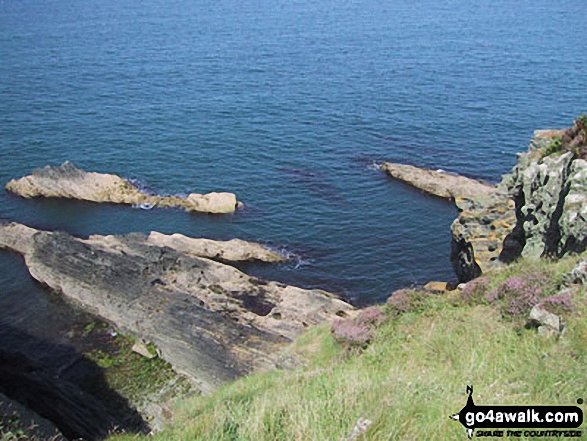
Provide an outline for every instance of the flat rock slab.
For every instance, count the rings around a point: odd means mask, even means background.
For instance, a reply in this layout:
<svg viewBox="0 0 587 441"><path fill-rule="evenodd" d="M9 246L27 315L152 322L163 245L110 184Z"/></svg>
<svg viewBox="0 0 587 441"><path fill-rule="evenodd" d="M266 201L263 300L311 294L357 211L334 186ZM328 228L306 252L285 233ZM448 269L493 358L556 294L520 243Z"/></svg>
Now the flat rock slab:
<svg viewBox="0 0 587 441"><path fill-rule="evenodd" d="M441 171L428 170L404 164L398 164L386 162L379 167L391 177L401 181L423 191L423 192L440 197L453 200L460 197L466 197L486 195L490 195L495 191L494 187L474 179Z"/></svg>
<svg viewBox="0 0 587 441"><path fill-rule="evenodd" d="M111 322L121 329L156 345L162 357L178 371L191 377L204 392L210 392L223 382L255 371L271 369L283 363L280 354L283 348L309 326L353 313L352 306L321 290L307 290L274 282L266 282L249 276L231 266L165 246L154 244L143 235L133 234L122 236L93 236L84 240L65 233L41 231L19 224L0 225L0 247L15 251L23 255L32 277L80 304L87 310Z"/></svg>
<svg viewBox="0 0 587 441"><path fill-rule="evenodd" d="M31 175L12 180L6 184L6 190L25 198L49 197L74 199L95 202L125 204L147 207L179 207L189 211L213 213L233 213L239 204L234 194L225 192L202 194L192 193L186 197L153 195L142 192L138 187L117 175L87 172L76 167L71 162L66 162L58 167L47 166L41 169L35 169Z"/></svg>
<svg viewBox="0 0 587 441"><path fill-rule="evenodd" d="M247 261L254 260L266 262L284 262L288 259L281 254L271 250L260 244L237 239L233 239L228 241L217 241L201 238L193 238L178 234L167 235L156 232L151 232L147 239L149 243L160 246L166 246L187 254L191 254L196 256L229 261Z"/></svg>

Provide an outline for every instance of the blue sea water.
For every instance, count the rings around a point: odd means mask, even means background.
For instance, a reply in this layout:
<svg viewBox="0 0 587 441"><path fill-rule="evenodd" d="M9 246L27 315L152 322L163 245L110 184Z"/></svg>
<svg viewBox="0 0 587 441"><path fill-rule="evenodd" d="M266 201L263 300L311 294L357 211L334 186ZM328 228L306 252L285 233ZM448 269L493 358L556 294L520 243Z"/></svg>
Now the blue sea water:
<svg viewBox="0 0 587 441"><path fill-rule="evenodd" d="M35 168L70 161L83 168L133 178L155 191L167 194L216 191L234 191L247 207L231 216L192 215L179 210L151 210L59 200L25 200L0 191L0 218L81 235L157 231L223 239L236 237L263 242L292 254L292 263L274 266L247 264L247 272L292 284L328 289L359 305L383 301L393 290L413 284L454 278L449 260L449 226L457 212L452 205L390 180L374 167L385 160L448 170L495 182L515 164L515 153L525 149L534 129L564 127L587 108L587 31L583 3L569 0L469 1L395 0L254 0L250 1L124 0L0 0L0 184L29 173ZM1 253L0 313L29 327L31 315L49 323L54 315L42 290L28 279L19 257Z"/></svg>

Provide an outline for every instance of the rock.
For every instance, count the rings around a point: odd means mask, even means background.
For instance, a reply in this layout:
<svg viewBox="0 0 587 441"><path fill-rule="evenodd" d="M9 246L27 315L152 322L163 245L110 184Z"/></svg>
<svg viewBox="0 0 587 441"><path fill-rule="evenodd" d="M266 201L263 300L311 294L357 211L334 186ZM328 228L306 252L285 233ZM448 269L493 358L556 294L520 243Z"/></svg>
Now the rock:
<svg viewBox="0 0 587 441"><path fill-rule="evenodd" d="M196 238L192 238L179 234L166 235L156 232L151 232L147 239L149 243L159 246L166 246L174 249L180 252L197 256L228 261L244 261L255 260L267 262L283 262L287 260L284 256L276 252L270 250L259 244L245 241L238 239L233 239L229 241L215 241L207 239Z"/></svg>
<svg viewBox="0 0 587 441"><path fill-rule="evenodd" d="M577 284L583 285L587 284L587 259L581 259L577 264L572 271L567 274L563 275L563 283L568 286L568 285Z"/></svg>
<svg viewBox="0 0 587 441"><path fill-rule="evenodd" d="M41 169L34 170L32 174L16 180L12 180L5 185L7 190L25 198L48 197L68 198L96 202L102 202L150 207L156 206L165 207L181 207L188 211L194 211L212 213L229 213L234 212L238 204L236 197L233 193L210 193L205 195L193 193L186 197L153 195L142 192L138 187L116 175L87 172L76 167L71 162L66 162L58 167L47 166Z"/></svg>
<svg viewBox="0 0 587 441"><path fill-rule="evenodd" d="M533 327L538 328L538 334L546 336L556 336L560 334L563 328L561 318L555 314L548 312L540 303L532 308L529 316L528 327Z"/></svg>
<svg viewBox="0 0 587 441"><path fill-rule="evenodd" d="M228 265L150 242L145 236L138 234L123 236L94 236L84 240L65 233L40 231L18 224L0 225L0 246L23 254L31 275L37 280L136 337L153 342L160 351L160 356L171 364L178 372L186 374L196 382L202 391L209 392L223 382L256 371L270 369L278 364L281 350L307 327L345 314L353 310L350 305L321 290L306 290L273 282L267 282L251 277Z"/></svg>
<svg viewBox="0 0 587 441"><path fill-rule="evenodd" d="M587 161L576 158L572 152L544 155L555 136L560 136L561 131L536 131L527 153L519 154L517 164L510 174L505 175L493 194L462 197L455 199L460 214L451 227L452 236L451 259L460 282L466 282L489 270L510 262L521 256L533 259L548 256L558 258L568 253L579 253L587 249Z"/></svg>
<svg viewBox="0 0 587 441"><path fill-rule="evenodd" d="M448 284L445 282L431 281L424 285L423 289L426 291L433 292L444 292L448 291Z"/></svg>
<svg viewBox="0 0 587 441"><path fill-rule="evenodd" d="M459 281L464 282L470 281L485 272L500 265L500 258L504 260L504 245L507 241L508 236L516 227L515 204L509 198L507 193L502 186L498 186L493 194L486 196L457 198L455 202L459 211L459 216L451 226L452 239L451 244L451 260Z"/></svg>
<svg viewBox="0 0 587 441"><path fill-rule="evenodd" d="M575 159L571 164L566 184L567 186L567 193L563 203L562 212L559 220L560 238L556 248L556 255L562 255L568 252L581 253L587 248L587 161L580 159Z"/></svg>
<svg viewBox="0 0 587 441"><path fill-rule="evenodd" d="M365 434L368 430L371 425L373 424L371 420L362 417L359 418L352 431L346 439L345 437L345 441L355 441L361 439Z"/></svg>
<svg viewBox="0 0 587 441"><path fill-rule="evenodd" d="M102 440L115 431L123 431L129 428L123 419L111 412L102 402L73 383L62 378L21 354L15 354L0 350L0 394L25 406L22 412L45 426L52 431L56 429L68 439ZM35 414L41 416L43 420L38 420ZM46 419L52 423L45 424Z"/></svg>
<svg viewBox="0 0 587 441"><path fill-rule="evenodd" d="M61 441L68 441L53 423L41 417L36 413L17 402L0 393L0 426L3 434L8 429L14 433L19 432L23 434L21 439ZM11 438L0 438L10 440Z"/></svg>
<svg viewBox="0 0 587 441"><path fill-rule="evenodd" d="M557 249L560 242L560 234L558 222L562 213L565 198L567 194L566 186L573 157L572 153L568 152L560 156L549 156L539 162L531 160L528 155L521 155L517 165L514 170L514 181L511 191L515 198L523 198L524 203L518 207L517 216L523 232L525 243L522 252L522 256L530 258L539 258L545 255L558 255Z"/></svg>
<svg viewBox="0 0 587 441"><path fill-rule="evenodd" d="M448 199L455 199L459 197L466 197L483 195L488 196L492 194L494 190L492 186L473 179L440 171L435 171L418 168L410 165L400 164L396 164L387 162L381 165L381 170L385 171L388 175L423 191L426 193Z"/></svg>
<svg viewBox="0 0 587 441"><path fill-rule="evenodd" d="M141 339L137 339L135 343L134 343L132 347L132 351L148 359L152 359L157 357L157 352L153 353L149 348L147 343Z"/></svg>

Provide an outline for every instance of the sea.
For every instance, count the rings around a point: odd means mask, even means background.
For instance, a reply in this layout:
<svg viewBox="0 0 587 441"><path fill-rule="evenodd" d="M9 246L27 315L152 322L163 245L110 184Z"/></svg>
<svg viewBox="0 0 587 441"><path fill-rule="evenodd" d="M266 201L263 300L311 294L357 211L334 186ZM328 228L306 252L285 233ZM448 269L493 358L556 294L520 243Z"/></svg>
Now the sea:
<svg viewBox="0 0 587 441"><path fill-rule="evenodd" d="M0 219L81 236L155 231L224 240L238 238L260 242L291 257L287 264L248 264L242 269L255 276L304 287L328 290L359 306L384 302L395 289L455 278L450 262L450 225L458 213L452 203L422 193L385 176L377 167L385 160L462 174L494 183L516 163L516 153L525 150L535 129L568 127L576 116L587 111L587 27L584 3L572 0L243 0L0 0L0 185L30 173L36 168L70 161L86 170L120 175L155 193L167 194L220 191L234 192L246 208L229 215L190 214L178 209L144 209L67 200L26 200L0 190ZM0 251L0 325L9 325L42 339L63 340L71 320L67 303L32 280L20 256Z"/></svg>

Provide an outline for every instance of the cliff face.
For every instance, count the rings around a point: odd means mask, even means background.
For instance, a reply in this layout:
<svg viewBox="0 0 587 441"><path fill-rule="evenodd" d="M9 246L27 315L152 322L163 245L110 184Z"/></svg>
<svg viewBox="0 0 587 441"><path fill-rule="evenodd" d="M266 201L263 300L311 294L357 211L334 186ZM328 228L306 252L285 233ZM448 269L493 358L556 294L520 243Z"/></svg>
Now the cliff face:
<svg viewBox="0 0 587 441"><path fill-rule="evenodd" d="M528 151L519 155L517 164L510 174L505 175L494 194L462 197L455 200L460 213L452 225L451 259L459 280L465 282L492 268L521 256L528 258L561 257L570 252L583 252L587 247L587 162L572 151L552 151L553 142L563 136L566 131L536 131Z"/></svg>

